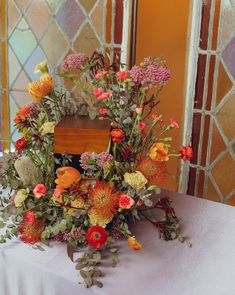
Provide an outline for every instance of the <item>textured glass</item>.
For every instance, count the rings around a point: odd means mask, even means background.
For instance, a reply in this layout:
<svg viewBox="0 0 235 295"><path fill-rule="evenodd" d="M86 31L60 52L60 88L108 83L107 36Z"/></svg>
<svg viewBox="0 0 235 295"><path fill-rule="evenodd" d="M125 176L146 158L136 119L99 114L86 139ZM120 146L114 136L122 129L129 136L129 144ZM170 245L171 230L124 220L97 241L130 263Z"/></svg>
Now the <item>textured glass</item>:
<svg viewBox="0 0 235 295"><path fill-rule="evenodd" d="M21 91L11 91L10 93L14 98L16 102L19 107L22 107L27 104L32 102L32 99L27 92Z"/></svg>
<svg viewBox="0 0 235 295"><path fill-rule="evenodd" d="M235 78L235 37L233 37L229 42L228 44L223 51L222 56L225 63L231 75Z"/></svg>
<svg viewBox="0 0 235 295"><path fill-rule="evenodd" d="M209 178L208 177L207 184L207 199L218 202L220 202L220 199L214 185L213 184Z"/></svg>
<svg viewBox="0 0 235 295"><path fill-rule="evenodd" d="M15 4L13 0L9 0L11 1L8 1L8 34L10 34L12 30L15 26L20 18L21 15L19 10Z"/></svg>
<svg viewBox="0 0 235 295"><path fill-rule="evenodd" d="M203 134L202 145L201 162L201 166L204 167L206 166L207 152L208 143L209 135L209 130L211 117L208 115L206 115L204 119L204 127ZM200 188L200 184L199 182L199 186Z"/></svg>
<svg viewBox="0 0 235 295"><path fill-rule="evenodd" d="M214 84L214 77L215 63L215 59L216 59L214 55L213 54L210 58L210 66L208 80L207 96L206 105L206 109L209 110L211 109L212 98L213 94Z"/></svg>
<svg viewBox="0 0 235 295"><path fill-rule="evenodd" d="M229 91L232 87L233 86L232 82L228 76L228 75L225 70L223 65L220 63L218 71L217 89L216 102L217 106L219 104L224 97Z"/></svg>
<svg viewBox="0 0 235 295"><path fill-rule="evenodd" d="M102 0L100 0L98 4L93 12L91 16L91 19L93 23L97 33L100 38L102 38L103 30L103 21L104 1Z"/></svg>
<svg viewBox="0 0 235 295"><path fill-rule="evenodd" d="M11 86L21 69L20 63L18 61L15 55L11 49L12 48L9 48L8 53L8 58L9 62L8 67L8 77L9 81L8 82L10 86Z"/></svg>
<svg viewBox="0 0 235 295"><path fill-rule="evenodd" d="M26 18L33 31L38 39L42 36L46 29L50 20L51 20L51 15L47 5L42 1L33 1L30 7L27 11L26 16ZM40 14L40 19L39 21L38 17L34 17L38 14Z"/></svg>
<svg viewBox="0 0 235 295"><path fill-rule="evenodd" d="M221 5L221 0L215 0L215 4L214 17L213 23L212 38L212 46L211 46L214 51L217 47L218 34L219 24L220 13Z"/></svg>
<svg viewBox="0 0 235 295"><path fill-rule="evenodd" d="M15 1L18 5L20 8L24 10L26 7L27 9L27 7L31 1L32 0L15 0ZM37 1L39 0L35 0Z"/></svg>
<svg viewBox="0 0 235 295"><path fill-rule="evenodd" d="M115 19L115 27L114 38L114 42L117 44L121 44L122 40L122 36L123 22L123 0L118 0L120 1L116 1L116 5L115 10L116 10Z"/></svg>
<svg viewBox="0 0 235 295"><path fill-rule="evenodd" d="M94 0L81 0L79 1L88 13L90 12L96 3L98 1Z"/></svg>
<svg viewBox="0 0 235 295"><path fill-rule="evenodd" d="M227 43L234 33L235 23L235 12L233 4L232 6L230 0L224 0L223 10L221 18L221 28L220 43L220 47L223 47L224 44L228 44Z"/></svg>
<svg viewBox="0 0 235 295"><path fill-rule="evenodd" d="M195 188L196 172L196 168L194 168L190 167L189 174L189 178L188 187L187 194L191 195L195 195Z"/></svg>
<svg viewBox="0 0 235 295"><path fill-rule="evenodd" d="M91 55L94 51L95 50L99 50L101 46L101 44L95 34L89 23L85 25L80 33L76 39L74 43L74 47L76 51L85 52L89 55Z"/></svg>
<svg viewBox="0 0 235 295"><path fill-rule="evenodd" d="M217 124L213 124L212 135L212 145L210 155L210 163L214 162L214 161L222 152L226 150L226 146L222 137L216 125Z"/></svg>
<svg viewBox="0 0 235 295"><path fill-rule="evenodd" d="M230 153L226 153L219 162L216 163L212 170L212 174L223 195L227 195L234 189L235 169L234 161L231 156Z"/></svg>
<svg viewBox="0 0 235 295"><path fill-rule="evenodd" d="M68 36L69 38L73 38L83 22L85 18L85 16L79 6L75 0L67 0L60 8L57 14L56 18L59 24L64 31Z"/></svg>
<svg viewBox="0 0 235 295"><path fill-rule="evenodd" d="M48 4L50 7L53 13L56 13L60 7L65 1L66 0L47 0Z"/></svg>
<svg viewBox="0 0 235 295"><path fill-rule="evenodd" d="M235 137L235 94L232 94L227 100L222 107L221 107L216 115L216 119L217 118L219 123L222 128L225 135L229 141L233 140Z"/></svg>
<svg viewBox="0 0 235 295"><path fill-rule="evenodd" d="M34 80L40 78L40 73L35 74L34 71L35 64L37 64L45 60L47 60L47 58L42 49L38 46L34 51L33 53L25 65L25 67L24 68L27 74L30 78L32 80Z"/></svg>
<svg viewBox="0 0 235 295"><path fill-rule="evenodd" d="M10 38L10 43L15 53L22 64L24 64L24 63L30 55L35 47L37 43L35 38L27 23L26 23L24 19L22 19L18 25L14 32Z"/></svg>
<svg viewBox="0 0 235 295"><path fill-rule="evenodd" d="M194 156L192 160L192 163L197 164L198 154L198 149L200 137L201 121L201 114L197 113L195 113L193 119L192 143L192 147L194 151Z"/></svg>
<svg viewBox="0 0 235 295"><path fill-rule="evenodd" d="M201 110L203 102L204 86L205 78L206 64L207 56L205 55L199 55L198 62L198 69L197 76L195 93L195 97L194 102L195 100L194 107Z"/></svg>
<svg viewBox="0 0 235 295"><path fill-rule="evenodd" d="M208 39L209 30L210 16L211 4L211 0L207 0L202 2L202 14L201 19L202 17L201 24L200 41L200 48L203 49L207 49Z"/></svg>
<svg viewBox="0 0 235 295"><path fill-rule="evenodd" d="M52 22L49 27L49 28L47 32L44 36L41 42L43 49L46 54L48 58L49 63L53 66L57 64L59 60L63 58L64 53L66 50L68 45L66 40L62 33L59 29L56 23L57 22ZM56 43L55 45L55 41L56 39Z"/></svg>

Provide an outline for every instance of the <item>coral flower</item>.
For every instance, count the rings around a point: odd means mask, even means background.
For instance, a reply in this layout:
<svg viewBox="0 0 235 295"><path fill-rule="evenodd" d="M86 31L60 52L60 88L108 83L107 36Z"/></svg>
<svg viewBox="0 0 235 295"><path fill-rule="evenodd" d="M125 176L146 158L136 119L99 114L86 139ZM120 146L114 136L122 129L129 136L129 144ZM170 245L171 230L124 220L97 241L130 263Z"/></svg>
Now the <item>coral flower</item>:
<svg viewBox="0 0 235 295"><path fill-rule="evenodd" d="M128 246L133 249L136 250L141 250L142 248L142 244L139 243L135 238L136 237L131 236L133 237L129 237L128 240Z"/></svg>
<svg viewBox="0 0 235 295"><path fill-rule="evenodd" d="M99 101L107 99L111 97L112 95L112 94L109 90L108 92L104 92L100 94L97 98Z"/></svg>
<svg viewBox="0 0 235 295"><path fill-rule="evenodd" d="M19 227L20 240L24 242L24 243L33 244L39 241L40 241L40 237L42 232L44 228L44 224L42 219L36 219L34 213L30 211L24 215L23 221L20 222Z"/></svg>
<svg viewBox="0 0 235 295"><path fill-rule="evenodd" d="M180 151L181 156L183 160L189 160L193 158L193 148L192 150L191 146L187 145L188 146L183 146L181 150Z"/></svg>
<svg viewBox="0 0 235 295"><path fill-rule="evenodd" d="M160 162L164 162L169 160L168 153L168 147L163 143L154 143L150 149L149 154L150 158L153 160L159 161Z"/></svg>
<svg viewBox="0 0 235 295"><path fill-rule="evenodd" d="M29 83L28 88L29 94L38 102L40 102L40 100L54 90L55 84L55 83L52 77L48 74L43 74L40 79L31 83Z"/></svg>
<svg viewBox="0 0 235 295"><path fill-rule="evenodd" d="M99 114L102 116L106 116L108 111L106 108L100 108L99 110Z"/></svg>
<svg viewBox="0 0 235 295"><path fill-rule="evenodd" d="M139 122L138 127L138 129L143 130L145 128L146 124L143 122Z"/></svg>
<svg viewBox="0 0 235 295"><path fill-rule="evenodd" d="M45 196L46 192L46 186L43 184L38 184L38 186L37 184L33 190L33 193L35 197L36 198L38 199L44 196Z"/></svg>
<svg viewBox="0 0 235 295"><path fill-rule="evenodd" d="M72 167L62 167L58 169L57 174L57 178L55 181L55 182L60 190L61 188L62 190L70 187L74 184L76 184L81 180L81 176L80 172L76 169Z"/></svg>
<svg viewBox="0 0 235 295"><path fill-rule="evenodd" d="M28 106L24 106L26 107L23 107L17 112L15 117L14 119L14 123L16 124L24 122L28 117L30 113L30 107Z"/></svg>
<svg viewBox="0 0 235 295"><path fill-rule="evenodd" d="M124 131L120 130L122 129L117 128L116 129L112 129L112 131L110 133L113 142L118 144L123 141L125 140L125 136L124 138L125 134Z"/></svg>
<svg viewBox="0 0 235 295"><path fill-rule="evenodd" d="M88 211L89 219L91 224L93 225L97 225L104 226L110 222L113 218L116 212L119 202L119 192L116 191L114 187L104 182L97 182L94 188L90 189L89 192L89 197L90 207Z"/></svg>
<svg viewBox="0 0 235 295"><path fill-rule="evenodd" d="M120 71L118 72L117 73L117 79L120 80L126 80L128 76L128 71Z"/></svg>
<svg viewBox="0 0 235 295"><path fill-rule="evenodd" d="M100 226L93 226L87 230L87 233L86 238L88 243L93 247L97 249L100 249L106 243L108 236L107 231L106 233L105 229Z"/></svg>
<svg viewBox="0 0 235 295"><path fill-rule="evenodd" d="M161 185L164 181L166 177L167 168L165 162L160 162L149 159L143 158L145 159L142 159L138 167L137 168L148 180L150 185Z"/></svg>
<svg viewBox="0 0 235 295"><path fill-rule="evenodd" d="M134 202L133 198L126 194L122 194L121 196L120 194L119 203L119 207L123 209L129 209L133 206L135 202Z"/></svg>
<svg viewBox="0 0 235 295"><path fill-rule="evenodd" d="M177 120L175 119L171 119L170 122L171 122L170 126L173 128L179 128L179 124Z"/></svg>

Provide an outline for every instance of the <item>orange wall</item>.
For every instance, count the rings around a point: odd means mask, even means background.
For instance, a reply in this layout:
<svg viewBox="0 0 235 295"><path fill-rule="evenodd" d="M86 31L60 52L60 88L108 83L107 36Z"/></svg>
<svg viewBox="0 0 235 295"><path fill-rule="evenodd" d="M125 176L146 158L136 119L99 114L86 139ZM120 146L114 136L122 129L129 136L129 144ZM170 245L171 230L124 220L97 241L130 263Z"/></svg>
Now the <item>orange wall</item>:
<svg viewBox="0 0 235 295"><path fill-rule="evenodd" d="M190 9L190 0L138 0L137 23L136 64L138 64L145 56L163 56L167 62L167 66L171 69L172 77L161 94L160 98L161 102L155 111L158 113L163 113L166 121L171 118L175 118L180 122L181 130L174 130L172 134L174 142L174 146L177 151L182 141L183 119L185 92L185 74L187 55L188 24ZM177 167L180 161L172 158L168 164L168 170L170 174L177 175ZM178 181L169 177L168 181L163 186L174 191L178 189Z"/></svg>

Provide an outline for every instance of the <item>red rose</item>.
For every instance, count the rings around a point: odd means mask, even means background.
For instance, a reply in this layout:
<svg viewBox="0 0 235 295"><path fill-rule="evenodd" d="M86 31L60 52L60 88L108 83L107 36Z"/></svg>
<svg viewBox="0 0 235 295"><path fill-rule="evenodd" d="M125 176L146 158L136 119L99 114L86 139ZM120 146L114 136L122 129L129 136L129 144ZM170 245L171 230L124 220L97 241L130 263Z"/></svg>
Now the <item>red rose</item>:
<svg viewBox="0 0 235 295"><path fill-rule="evenodd" d="M125 138L124 137L125 134L123 130L122 132L122 130L117 128L118 129L114 129L110 132L112 139L113 142L118 144L123 141L124 141Z"/></svg>
<svg viewBox="0 0 235 295"><path fill-rule="evenodd" d="M18 141L17 139L15 146L17 151L21 151L22 150L27 146L27 142L23 136L22 139L21 137Z"/></svg>
<svg viewBox="0 0 235 295"><path fill-rule="evenodd" d="M184 160L189 160L193 158L193 152L192 148L188 145L187 146L183 146L181 150L180 149L181 158Z"/></svg>
<svg viewBox="0 0 235 295"><path fill-rule="evenodd" d="M88 243L93 247L97 249L101 248L106 242L108 237L108 235L104 228L100 226L93 226L87 230L87 233L86 238Z"/></svg>
<svg viewBox="0 0 235 295"><path fill-rule="evenodd" d="M29 212L25 213L24 217L24 221L29 224L31 225L35 223L35 215L33 211L27 211Z"/></svg>

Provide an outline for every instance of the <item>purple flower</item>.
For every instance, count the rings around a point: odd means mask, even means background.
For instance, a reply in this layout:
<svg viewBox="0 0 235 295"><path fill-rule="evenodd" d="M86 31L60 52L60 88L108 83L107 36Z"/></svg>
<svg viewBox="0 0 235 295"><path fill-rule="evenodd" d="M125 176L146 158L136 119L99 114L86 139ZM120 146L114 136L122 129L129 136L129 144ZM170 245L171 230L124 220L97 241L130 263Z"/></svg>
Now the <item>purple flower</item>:
<svg viewBox="0 0 235 295"><path fill-rule="evenodd" d="M133 80L137 85L141 85L144 78L144 72L142 67L138 66L134 66L129 72L129 73Z"/></svg>
<svg viewBox="0 0 235 295"><path fill-rule="evenodd" d="M156 86L156 84L163 84L169 80L171 76L170 75L170 71L165 66L156 64L151 64L146 67L145 72L144 79L142 80L142 84L145 85L149 86L150 88Z"/></svg>
<svg viewBox="0 0 235 295"><path fill-rule="evenodd" d="M72 69L76 69L81 68L87 65L88 63L88 59L86 55L82 53L77 53L75 54L69 54L64 61L61 67L62 69L62 71L67 72Z"/></svg>
<svg viewBox="0 0 235 295"><path fill-rule="evenodd" d="M102 167L106 164L113 159L113 156L110 154L106 152L103 152L99 154L97 158L97 164L101 167Z"/></svg>
<svg viewBox="0 0 235 295"><path fill-rule="evenodd" d="M82 154L79 163L80 161L80 166L85 170L91 169L93 168L92 161L95 161L97 156L95 153L86 152Z"/></svg>

